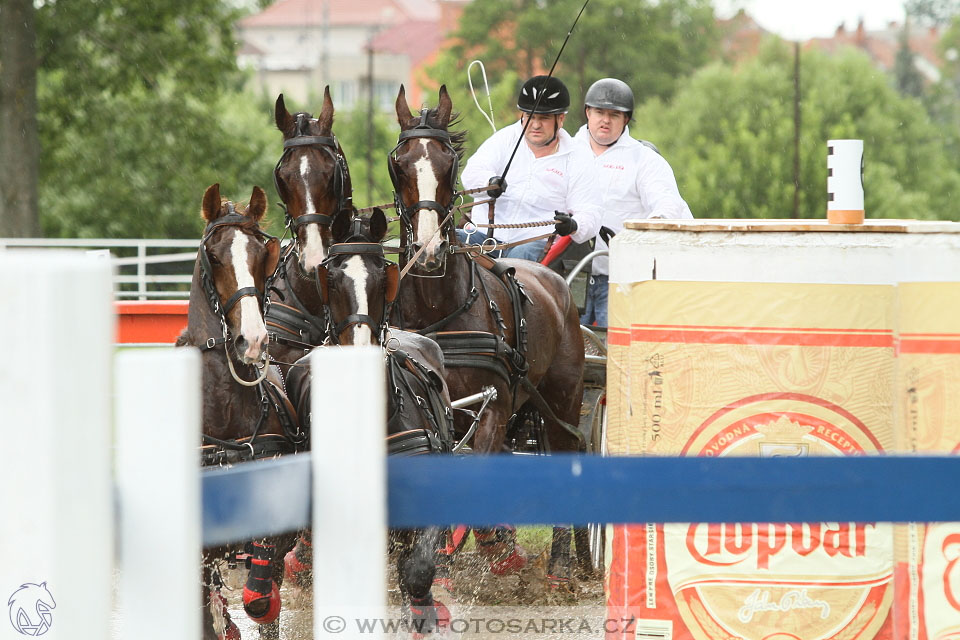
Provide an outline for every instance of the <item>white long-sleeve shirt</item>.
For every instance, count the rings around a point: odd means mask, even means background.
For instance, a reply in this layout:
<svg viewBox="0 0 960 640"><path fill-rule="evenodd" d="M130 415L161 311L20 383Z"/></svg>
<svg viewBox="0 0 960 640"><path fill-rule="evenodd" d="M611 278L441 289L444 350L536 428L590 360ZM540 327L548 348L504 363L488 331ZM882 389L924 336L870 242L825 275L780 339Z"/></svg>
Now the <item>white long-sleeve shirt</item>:
<svg viewBox="0 0 960 640"><path fill-rule="evenodd" d="M591 158L594 181L592 193L601 210L601 224L616 232L622 231L626 219L663 218L678 219L694 218L687 204L680 195L674 174L670 166L662 156L631 136L626 128L619 140L599 155L595 154L590 144L590 135L585 124L578 131L574 138L575 143L588 151ZM592 262L591 273L605 275L609 274L609 262L607 257L598 257ZM607 249L606 243L598 236L596 249Z"/></svg>
<svg viewBox="0 0 960 640"><path fill-rule="evenodd" d="M497 200L495 208L495 224L553 220L556 210L573 214L579 228L572 235L575 242L584 242L595 235L600 225L600 204L590 180L590 155L562 128L558 134L559 142L558 151L537 159L526 142L521 142L506 177L507 189ZM519 121L501 129L485 141L469 159L461 175L461 181L465 189L486 186L490 178L501 175L522 132L523 124ZM503 242L511 242L537 236L554 230L550 225L523 229L495 229L494 236ZM487 223L488 204L475 206L470 217L477 223ZM476 193L475 199L486 198L484 193Z"/></svg>

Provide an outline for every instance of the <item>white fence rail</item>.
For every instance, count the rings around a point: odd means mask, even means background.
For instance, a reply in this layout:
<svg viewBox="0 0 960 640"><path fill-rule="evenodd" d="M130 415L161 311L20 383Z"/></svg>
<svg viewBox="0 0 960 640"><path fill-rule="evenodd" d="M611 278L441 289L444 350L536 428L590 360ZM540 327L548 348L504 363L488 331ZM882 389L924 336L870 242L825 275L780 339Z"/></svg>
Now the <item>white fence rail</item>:
<svg viewBox="0 0 960 640"><path fill-rule="evenodd" d="M115 268L113 279L114 294L120 299L185 299L189 297L189 289L198 241L190 239L96 239L0 238L0 251L27 249L70 249L83 250L98 255L110 256L110 261Z"/></svg>
<svg viewBox="0 0 960 640"><path fill-rule="evenodd" d="M11 612L0 617L0 640L42 635L47 640L105 640L110 637L143 640L200 640L201 472L197 463L201 407L200 356L192 350L128 351L114 356L110 263L76 252L0 252L0 292L10 303L0 319L12 364L0 373L4 444L0 451L0 536L5 552L0 574L0 599ZM363 397L368 385L351 386L352 377L341 376L341 386L317 385L313 400L323 424L331 425L323 437L331 444L313 457L315 542L315 564L325 567L324 580L315 580L315 600L343 611L367 612L373 617L385 610L385 555L369 550L386 547L386 512L383 428L385 412L382 399ZM382 355L376 349L332 350L315 355L314 368L348 369L377 389L384 388ZM263 496L264 503L282 506L288 494ZM113 607L115 569L119 570L119 611ZM353 435L361 440L341 446L336 439ZM318 626L314 637L325 637L326 631ZM356 477L357 468L369 470L363 478Z"/></svg>

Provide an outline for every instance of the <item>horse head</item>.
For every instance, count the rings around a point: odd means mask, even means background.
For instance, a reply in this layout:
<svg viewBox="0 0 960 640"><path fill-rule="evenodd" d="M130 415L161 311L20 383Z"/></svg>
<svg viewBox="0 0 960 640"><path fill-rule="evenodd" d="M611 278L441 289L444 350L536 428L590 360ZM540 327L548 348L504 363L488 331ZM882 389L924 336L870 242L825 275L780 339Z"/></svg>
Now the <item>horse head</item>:
<svg viewBox="0 0 960 640"><path fill-rule="evenodd" d="M318 267L316 276L320 293L328 312L331 340L342 345L380 345L384 335L390 307L396 297L399 280L399 270L396 264L386 260L380 243L386 233L387 223L383 211L376 208L369 218L352 218L346 214L337 215L332 226L333 244L328 258Z"/></svg>
<svg viewBox="0 0 960 640"><path fill-rule="evenodd" d="M202 283L211 308L219 317L226 337L232 336L236 355L247 365L259 360L267 342L267 333L263 320L261 307L266 279L276 271L279 255L279 243L277 239L264 233L259 226L267 207L266 195L262 189L255 185L248 206L238 205L220 196L219 184L214 184L205 191L202 203L202 215L207 224L198 254Z"/></svg>
<svg viewBox="0 0 960 640"><path fill-rule="evenodd" d="M277 190L286 207L287 223L292 228L301 268L308 273L323 261L332 242L330 228L333 218L342 211L351 208L352 190L346 161L338 142L332 133L334 110L328 87L325 87L322 111L317 119L307 112L290 113L285 106L283 94L278 95L275 107L275 121L284 138L284 151L275 168L274 175Z"/></svg>
<svg viewBox="0 0 960 640"><path fill-rule="evenodd" d="M444 84L440 89L438 106L432 109L422 109L419 115L413 116L406 101L404 88L401 86L396 102L397 119L401 129L398 142L388 159L388 168L396 193L396 203L403 227L401 244L406 260L416 255L416 271L422 274L436 271L444 268L448 249L455 239L454 223L450 214L456 193L456 183L464 133L449 134L448 127L452 117L452 102Z"/></svg>

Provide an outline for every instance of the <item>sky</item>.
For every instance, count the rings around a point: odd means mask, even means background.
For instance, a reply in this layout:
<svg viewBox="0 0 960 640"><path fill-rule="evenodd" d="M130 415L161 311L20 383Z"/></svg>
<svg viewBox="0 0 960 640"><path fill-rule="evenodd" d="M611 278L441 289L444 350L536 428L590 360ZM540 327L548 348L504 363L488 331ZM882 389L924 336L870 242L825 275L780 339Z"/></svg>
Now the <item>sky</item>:
<svg viewBox="0 0 960 640"><path fill-rule="evenodd" d="M740 8L744 8L760 26L785 38L795 40L804 40L815 37L827 37L832 35L841 23L845 23L848 30L856 29L859 18L863 19L867 30L881 29L892 21L903 23L903 0L715 0L714 4L720 17L730 17Z"/></svg>

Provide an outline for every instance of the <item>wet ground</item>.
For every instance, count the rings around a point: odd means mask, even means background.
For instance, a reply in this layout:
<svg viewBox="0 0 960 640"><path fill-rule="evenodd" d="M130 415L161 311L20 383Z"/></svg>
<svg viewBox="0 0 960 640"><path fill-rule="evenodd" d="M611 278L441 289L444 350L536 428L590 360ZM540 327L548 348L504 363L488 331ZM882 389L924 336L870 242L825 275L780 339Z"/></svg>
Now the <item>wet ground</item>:
<svg viewBox="0 0 960 640"><path fill-rule="evenodd" d="M573 579L569 589L560 591L547 588L545 569L547 552L536 555L520 574L500 577L490 574L486 561L474 551L460 551L451 569L452 589L448 590L438 585L433 588L434 597L450 608L451 627L437 638L481 639L562 637L573 639L602 638L605 613L602 582L599 577L580 576ZM282 589L281 640L309 640L314 638L311 593L286 584ZM371 635L371 628L383 629L387 638L410 638L395 577L392 572L389 577L388 614L384 620L345 620L346 626L337 635L344 638L360 638ZM248 619L241 607L240 596L244 574L239 571L224 576L229 589L223 590L229 601L231 616L240 629L244 640L256 640L259 636L257 626Z"/></svg>

